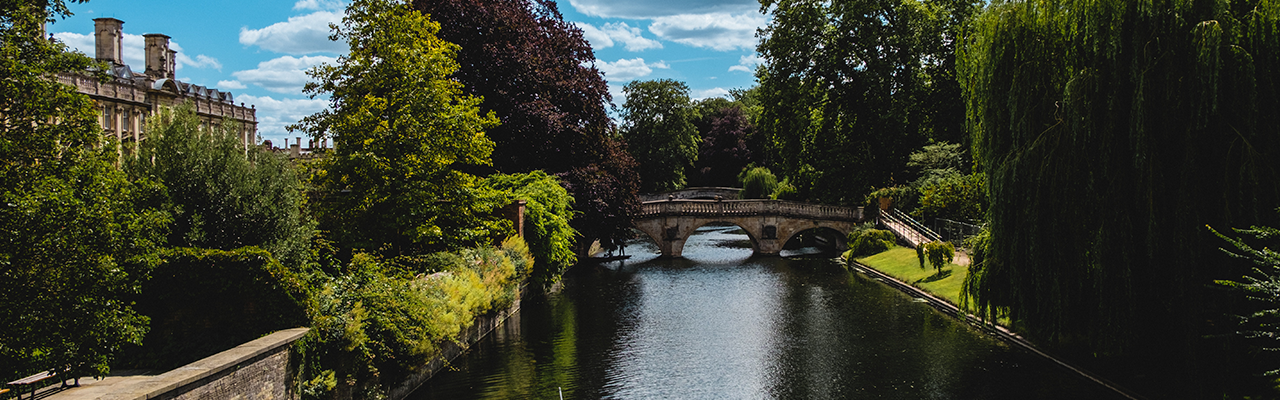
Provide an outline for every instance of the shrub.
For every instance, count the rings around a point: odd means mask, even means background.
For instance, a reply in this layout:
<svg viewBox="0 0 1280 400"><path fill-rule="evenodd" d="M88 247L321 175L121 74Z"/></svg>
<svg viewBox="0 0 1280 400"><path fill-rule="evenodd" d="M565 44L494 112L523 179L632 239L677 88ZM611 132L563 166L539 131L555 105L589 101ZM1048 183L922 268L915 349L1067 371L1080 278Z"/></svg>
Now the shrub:
<svg viewBox="0 0 1280 400"><path fill-rule="evenodd" d="M236 346L269 332L307 325L307 313L312 294L305 277L286 268L267 251L256 247L245 247L228 251L211 249L181 248L165 251L162 263L151 273L152 277L143 287L137 309L152 319L151 330L144 339L145 347L130 350L122 361L123 366L162 369L179 366Z"/></svg>
<svg viewBox="0 0 1280 400"><path fill-rule="evenodd" d="M743 188L741 194L741 198L746 199L764 199L768 198L778 190L778 182L776 177L768 168L762 167L756 167L743 171L739 178Z"/></svg>
<svg viewBox="0 0 1280 400"><path fill-rule="evenodd" d="M983 219L986 200L985 189L986 175L982 173L968 175L955 175L930 181L919 188L919 207L912 212L913 216L928 221L938 218L943 218L966 221L975 221Z"/></svg>
<svg viewBox="0 0 1280 400"><path fill-rule="evenodd" d="M788 200L797 201L801 200L797 188L786 179L783 179L769 197L778 200Z"/></svg>
<svg viewBox="0 0 1280 400"><path fill-rule="evenodd" d="M951 243L943 241L936 241L924 244L924 251L929 262L933 265L935 269L941 270L943 266L953 262L955 251L954 247Z"/></svg>
<svg viewBox="0 0 1280 400"><path fill-rule="evenodd" d="M527 245L536 260L528 277L537 284L548 286L558 281L563 271L578 261L572 246L579 233L569 225L575 214L572 208L573 198L557 179L541 171L535 171L524 174L500 174L491 176L485 180L485 184L499 190L509 193L512 198L526 201L525 212Z"/></svg>
<svg viewBox="0 0 1280 400"><path fill-rule="evenodd" d="M852 254L855 257L871 255L885 251L893 247L896 241L896 238L893 233L886 230L870 229L852 232L848 237Z"/></svg>
<svg viewBox="0 0 1280 400"><path fill-rule="evenodd" d="M485 247L415 258L414 262L389 265L368 254L355 254L346 269L347 274L324 283L317 297L311 332L299 345L303 360L299 379L304 399L328 398L338 385L349 385L356 398L379 398L385 395L385 388L399 382L410 373L429 362L438 352L440 343L458 340L460 332L470 326L476 317L495 310L509 307L519 295L520 271L527 271L533 259L522 239L512 237L503 242L502 248ZM416 267L420 272L406 274Z"/></svg>

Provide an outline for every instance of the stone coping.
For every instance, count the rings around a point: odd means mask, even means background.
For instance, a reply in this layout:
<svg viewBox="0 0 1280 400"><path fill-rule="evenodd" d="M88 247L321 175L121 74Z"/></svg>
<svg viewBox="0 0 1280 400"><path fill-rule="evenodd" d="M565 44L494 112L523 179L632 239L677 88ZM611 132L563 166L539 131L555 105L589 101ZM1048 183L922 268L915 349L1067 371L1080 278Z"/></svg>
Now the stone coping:
<svg viewBox="0 0 1280 400"><path fill-rule="evenodd" d="M111 376L101 380L81 379L81 386L59 391L46 398L52 400L142 400L155 398L240 365L262 355L293 343L308 332L310 328L295 328L279 331L159 375Z"/></svg>

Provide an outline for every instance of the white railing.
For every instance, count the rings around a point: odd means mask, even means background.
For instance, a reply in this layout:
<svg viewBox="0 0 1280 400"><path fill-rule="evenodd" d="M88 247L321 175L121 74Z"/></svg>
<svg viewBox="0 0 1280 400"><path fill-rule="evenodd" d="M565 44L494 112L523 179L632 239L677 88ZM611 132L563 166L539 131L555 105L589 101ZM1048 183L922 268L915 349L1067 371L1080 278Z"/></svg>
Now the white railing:
<svg viewBox="0 0 1280 400"><path fill-rule="evenodd" d="M906 215L898 213L890 213L883 210L878 210L879 214L880 224L884 226L896 235L906 241L913 247L917 247L923 244L938 240L935 234L926 229L923 232L914 228L913 225L920 225Z"/></svg>
<svg viewBox="0 0 1280 400"><path fill-rule="evenodd" d="M825 220L862 220L862 209L847 207L804 203L776 200L727 200L723 201L707 200L675 200L673 201L655 201L643 203L639 214L634 217L641 218L664 216L692 216L725 217L769 215L776 215Z"/></svg>

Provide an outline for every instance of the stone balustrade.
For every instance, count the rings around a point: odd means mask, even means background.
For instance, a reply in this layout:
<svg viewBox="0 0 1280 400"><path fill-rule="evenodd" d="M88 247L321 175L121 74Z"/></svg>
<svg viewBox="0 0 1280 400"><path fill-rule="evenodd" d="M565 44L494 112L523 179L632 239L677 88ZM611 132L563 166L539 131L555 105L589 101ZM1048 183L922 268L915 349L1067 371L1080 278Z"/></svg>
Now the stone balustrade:
<svg viewBox="0 0 1280 400"><path fill-rule="evenodd" d="M640 213L633 216L637 218L647 218L661 216L676 216L731 217L771 215L824 220L857 221L862 219L862 210L858 208L804 203L779 200L726 200L722 201L710 200L661 200L642 203Z"/></svg>

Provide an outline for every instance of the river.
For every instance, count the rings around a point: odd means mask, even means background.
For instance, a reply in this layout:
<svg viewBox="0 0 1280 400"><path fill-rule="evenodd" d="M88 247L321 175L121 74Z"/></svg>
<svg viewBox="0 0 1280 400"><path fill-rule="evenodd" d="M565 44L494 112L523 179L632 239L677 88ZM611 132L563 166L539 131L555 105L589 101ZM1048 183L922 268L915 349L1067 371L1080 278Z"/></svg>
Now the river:
<svg viewBox="0 0 1280 400"><path fill-rule="evenodd" d="M1041 358L1011 346L861 274L846 271L828 255L811 248L783 252L783 257L753 257L746 234L733 226L707 226L687 241L683 259L661 259L651 242L636 241L626 249L632 259L598 266L577 266L566 275L564 290L543 299L526 300L518 314L413 393L409 399L654 399L1115 399L1112 393Z"/></svg>

